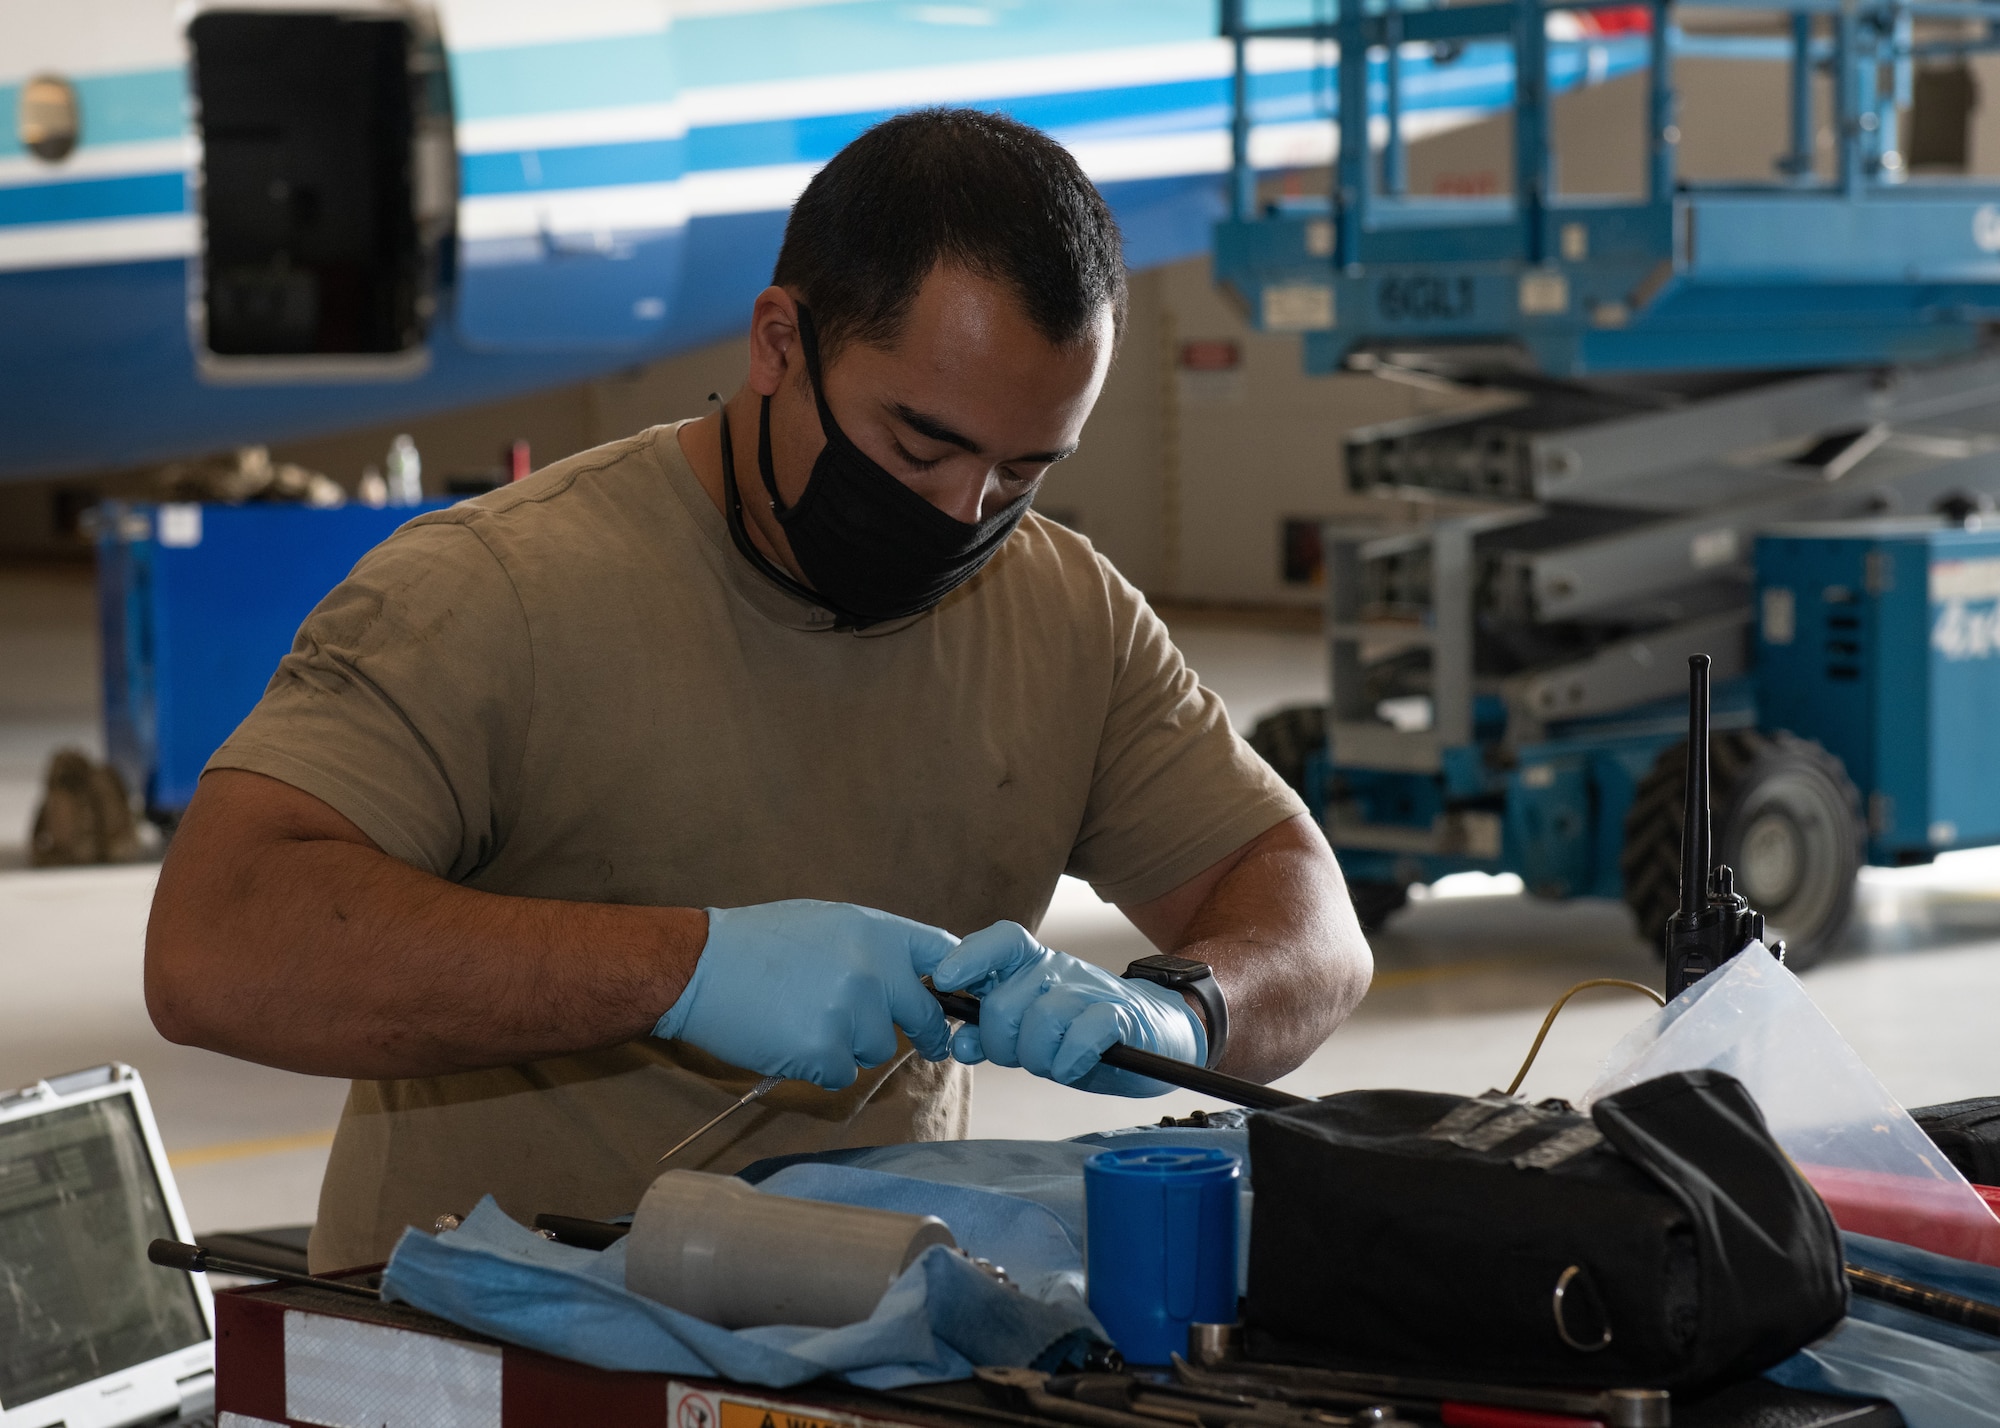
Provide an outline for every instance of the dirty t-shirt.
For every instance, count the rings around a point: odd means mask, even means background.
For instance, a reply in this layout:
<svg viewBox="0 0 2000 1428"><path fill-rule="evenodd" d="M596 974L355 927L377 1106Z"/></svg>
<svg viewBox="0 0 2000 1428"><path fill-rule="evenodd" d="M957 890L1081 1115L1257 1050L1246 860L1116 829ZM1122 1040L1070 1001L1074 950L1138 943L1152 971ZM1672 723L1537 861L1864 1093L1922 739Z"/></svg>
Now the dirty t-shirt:
<svg viewBox="0 0 2000 1428"><path fill-rule="evenodd" d="M307 619L260 703L209 764L267 774L314 795L353 821L388 855L477 890L550 899L702 907L807 897L865 904L965 934L1002 918L1037 926L1064 871L1128 905L1161 896L1302 806L1232 731L1218 698L1196 682L1143 598L1078 534L1031 514L983 571L927 615L855 634L753 571L665 425L570 458L505 489L412 521L364 559ZM332 1148L310 1255L320 1269L382 1260L404 1228L466 1211L489 1192L517 1219L548 1212L603 1218L633 1210L665 1149L727 1105L756 1078L691 1046L646 1038L609 1049L453 1075L354 1083ZM835 1093L791 1081L684 1151L677 1165L726 1172L769 1155L966 1134L970 1071L922 1061L904 1043L900 1057Z"/></svg>

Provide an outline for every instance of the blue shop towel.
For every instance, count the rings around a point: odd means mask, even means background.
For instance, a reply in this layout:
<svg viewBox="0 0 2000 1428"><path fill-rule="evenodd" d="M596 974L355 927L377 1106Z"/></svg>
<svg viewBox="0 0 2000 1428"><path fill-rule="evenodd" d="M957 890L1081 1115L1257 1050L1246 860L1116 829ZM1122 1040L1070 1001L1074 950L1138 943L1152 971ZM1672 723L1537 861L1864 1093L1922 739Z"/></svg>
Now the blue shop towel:
<svg viewBox="0 0 2000 1428"><path fill-rule="evenodd" d="M1851 1301L1849 1317L1830 1335L1768 1371L1765 1377L1789 1387L1892 1401L1909 1428L1989 1428L2000 1421L2000 1339L1856 1295ZM1844 1253L1849 1263L2000 1305L2000 1270L1873 1237L1843 1233Z"/></svg>
<svg viewBox="0 0 2000 1428"><path fill-rule="evenodd" d="M407 1230L384 1272L383 1295L503 1340L608 1369L687 1373L783 1388L829 1373L864 1387L886 1388L967 1377L975 1364L1051 1368L1106 1338L1082 1297L1080 1263L1059 1220L1031 1202L960 1186L927 1185L891 1175L825 1166L800 1166L766 1191L939 1214L969 1253L1007 1267L1021 1289L1007 1288L952 1250L933 1245L897 1279L868 1320L834 1330L786 1325L727 1331L634 1294L624 1287L624 1243L599 1252L556 1244L519 1225L486 1197L459 1229L436 1236Z"/></svg>

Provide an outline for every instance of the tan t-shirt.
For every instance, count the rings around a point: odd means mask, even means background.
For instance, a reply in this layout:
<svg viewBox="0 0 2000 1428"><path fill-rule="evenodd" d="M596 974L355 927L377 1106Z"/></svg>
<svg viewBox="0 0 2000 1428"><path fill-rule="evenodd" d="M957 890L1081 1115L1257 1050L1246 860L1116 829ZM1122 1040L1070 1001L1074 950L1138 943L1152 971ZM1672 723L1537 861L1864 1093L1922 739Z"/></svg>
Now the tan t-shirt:
<svg viewBox="0 0 2000 1428"><path fill-rule="evenodd" d="M1120 904L1162 895L1302 806L1232 731L1218 698L1198 684L1148 605L1080 535L1031 514L985 569L925 616L852 634L752 570L665 425L567 459L516 485L412 521L366 557L307 619L261 702L209 764L268 774L326 801L397 859L473 888L540 898L703 907L809 897L861 903L966 934L1002 918L1037 926L1065 870ZM332 1150L310 1256L320 1269L383 1259L400 1233L493 1195L517 1219L545 1211L603 1218L634 1209L663 1151L755 1080L688 1045L643 1039L613 1049L447 1076L354 1083ZM678 1165L728 1172L766 1155L965 1135L971 1082L966 1067L926 1064L904 1044L903 1056L837 1093L789 1082L684 1152Z"/></svg>

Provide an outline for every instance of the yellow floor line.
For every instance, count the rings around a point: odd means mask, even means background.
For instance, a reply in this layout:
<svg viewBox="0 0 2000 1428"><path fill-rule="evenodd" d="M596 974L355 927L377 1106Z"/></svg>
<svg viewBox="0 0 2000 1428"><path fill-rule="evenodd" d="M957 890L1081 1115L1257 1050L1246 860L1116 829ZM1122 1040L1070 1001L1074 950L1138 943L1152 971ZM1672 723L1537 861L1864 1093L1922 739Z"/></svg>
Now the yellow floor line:
<svg viewBox="0 0 2000 1428"><path fill-rule="evenodd" d="M176 1170L293 1151L320 1148L330 1145L333 1139L332 1130L311 1133L231 1141L169 1153L169 1164Z"/></svg>

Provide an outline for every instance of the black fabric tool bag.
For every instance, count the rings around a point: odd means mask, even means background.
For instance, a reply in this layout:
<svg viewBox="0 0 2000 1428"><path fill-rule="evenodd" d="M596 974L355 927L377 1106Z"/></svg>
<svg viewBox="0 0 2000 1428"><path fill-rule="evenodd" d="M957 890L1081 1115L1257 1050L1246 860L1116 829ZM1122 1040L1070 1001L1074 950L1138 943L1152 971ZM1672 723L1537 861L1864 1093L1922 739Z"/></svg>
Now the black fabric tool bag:
<svg viewBox="0 0 2000 1428"><path fill-rule="evenodd" d="M1910 1115L1956 1169L1975 1185L2000 1185L2000 1097L1988 1097L1911 1109Z"/></svg>
<svg viewBox="0 0 2000 1428"><path fill-rule="evenodd" d="M1830 1213L1769 1135L1757 1106L1739 1082L1720 1071L1687 1071L1657 1078L1597 1102L1589 1118L1556 1101L1536 1106L1495 1093L1476 1098L1397 1090L1359 1091L1252 1117L1249 1140L1255 1181L1246 1322L1254 1357L1467 1380L1571 1386L1697 1389L1759 1372L1830 1330L1846 1312L1841 1246Z"/></svg>

